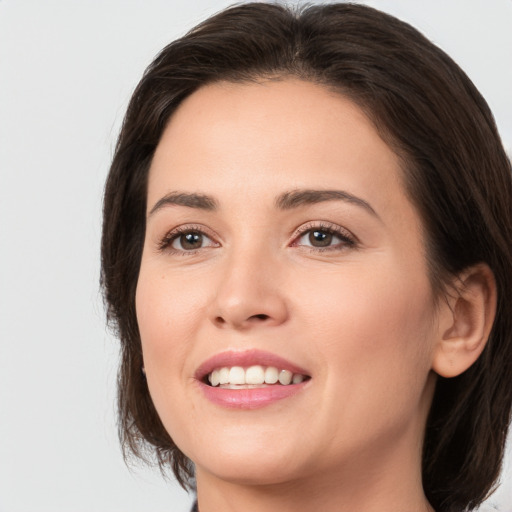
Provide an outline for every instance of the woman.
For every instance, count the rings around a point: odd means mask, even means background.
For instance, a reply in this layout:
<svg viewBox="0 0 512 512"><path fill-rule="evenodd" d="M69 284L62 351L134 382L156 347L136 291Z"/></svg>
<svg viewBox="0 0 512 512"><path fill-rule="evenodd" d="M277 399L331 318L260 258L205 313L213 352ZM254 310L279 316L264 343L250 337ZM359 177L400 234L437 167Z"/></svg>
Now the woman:
<svg viewBox="0 0 512 512"><path fill-rule="evenodd" d="M162 467L171 467L183 487L196 488L200 512L227 510L419 511L458 512L481 504L498 478L510 415L512 308L512 181L510 168L487 104L457 65L410 26L371 8L343 3L295 10L259 3L234 7L214 16L163 50L147 70L130 103L106 186L102 256L105 297L123 346L119 383L120 434L124 447L142 457L153 452Z"/></svg>

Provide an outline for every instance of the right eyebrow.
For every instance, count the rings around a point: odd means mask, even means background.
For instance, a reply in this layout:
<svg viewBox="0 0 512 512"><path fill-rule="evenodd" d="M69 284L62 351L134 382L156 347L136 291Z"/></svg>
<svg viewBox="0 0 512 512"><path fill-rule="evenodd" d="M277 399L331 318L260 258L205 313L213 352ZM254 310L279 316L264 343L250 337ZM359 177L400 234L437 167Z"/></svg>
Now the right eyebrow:
<svg viewBox="0 0 512 512"><path fill-rule="evenodd" d="M212 197L207 195L195 193L174 192L170 192L157 201L148 214L149 217L159 210L167 206L177 205L192 208L196 208L204 210L211 211L218 209L217 201Z"/></svg>

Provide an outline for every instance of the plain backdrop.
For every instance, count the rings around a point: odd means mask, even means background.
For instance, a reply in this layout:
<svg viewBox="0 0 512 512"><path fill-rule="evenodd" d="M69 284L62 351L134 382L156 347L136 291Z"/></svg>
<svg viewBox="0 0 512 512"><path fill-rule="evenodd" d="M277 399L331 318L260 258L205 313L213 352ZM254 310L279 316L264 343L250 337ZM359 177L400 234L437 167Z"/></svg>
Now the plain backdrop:
<svg viewBox="0 0 512 512"><path fill-rule="evenodd" d="M0 0L0 383L0 512L186 512L192 499L173 482L165 482L156 470L140 468L131 472L124 466L117 441L114 404L118 343L105 329L103 306L99 289L99 251L102 190L122 117L132 91L146 66L162 47L201 20L233 2L217 0ZM412 23L448 52L463 67L492 106L506 147L512 148L512 0L375 0L366 2ZM512 472L509 453L500 489L488 502L504 512L512 511Z"/></svg>

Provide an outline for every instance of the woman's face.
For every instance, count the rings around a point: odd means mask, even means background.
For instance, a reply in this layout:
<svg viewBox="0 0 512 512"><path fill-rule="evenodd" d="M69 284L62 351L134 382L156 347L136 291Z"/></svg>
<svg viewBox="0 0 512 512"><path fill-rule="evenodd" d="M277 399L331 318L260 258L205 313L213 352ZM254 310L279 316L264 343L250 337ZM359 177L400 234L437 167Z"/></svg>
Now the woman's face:
<svg viewBox="0 0 512 512"><path fill-rule="evenodd" d="M430 370L433 348L438 338L433 293L429 282L420 218L404 191L398 159L354 103L317 85L293 80L246 84L216 84L202 88L184 101L171 119L158 146L149 172L147 228L136 298L136 305L149 391L164 425L180 449L195 462L198 478L205 476L241 482L266 483L284 482L349 468L351 476L370 467L375 473L420 457L423 430L435 380Z"/></svg>

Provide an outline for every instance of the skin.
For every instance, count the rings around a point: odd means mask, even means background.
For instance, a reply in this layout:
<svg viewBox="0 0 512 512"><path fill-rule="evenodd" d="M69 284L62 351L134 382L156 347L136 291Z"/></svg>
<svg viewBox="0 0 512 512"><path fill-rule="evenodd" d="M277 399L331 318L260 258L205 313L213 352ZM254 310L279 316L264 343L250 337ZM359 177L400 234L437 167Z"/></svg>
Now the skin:
<svg viewBox="0 0 512 512"><path fill-rule="evenodd" d="M247 84L216 84L204 87L185 100L171 119L158 146L149 172L147 228L136 298L136 306L149 391L165 427L178 446L195 463L200 512L241 511L409 512L431 510L421 486L421 445L436 378L432 370L450 322L448 305L437 305L428 276L421 219L402 186L400 162L356 104L315 84L288 79ZM223 350L261 349L277 354L307 370L311 379L301 392L258 410L228 410L205 399L193 374L204 361ZM342 190L367 202L372 210L351 201L335 199L283 209L276 206L276 199L285 192L304 190ZM164 196L172 192L203 194L214 198L219 207L213 210L168 203L151 212ZM351 242L335 236L328 248L313 247L307 229L339 229ZM188 251L173 234L176 228L205 234L200 248Z"/></svg>

